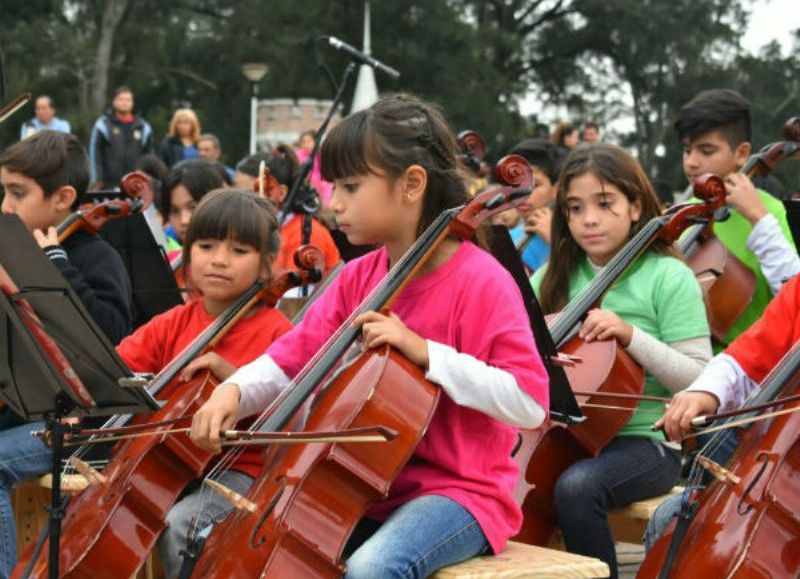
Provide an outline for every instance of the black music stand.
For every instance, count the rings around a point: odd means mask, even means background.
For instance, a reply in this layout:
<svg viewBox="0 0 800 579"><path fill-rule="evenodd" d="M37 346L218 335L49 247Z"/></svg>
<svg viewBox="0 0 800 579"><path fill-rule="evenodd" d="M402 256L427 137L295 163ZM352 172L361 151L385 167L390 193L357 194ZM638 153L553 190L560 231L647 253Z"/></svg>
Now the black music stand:
<svg viewBox="0 0 800 579"><path fill-rule="evenodd" d="M581 422L585 419L574 396L567 377L562 366L558 364L558 353L545 320L540 306L523 266L520 256L513 243L507 229L499 225L494 225L491 230L490 247L492 255L509 271L520 289L531 324L537 348L549 377L550 415L553 420L568 424Z"/></svg>
<svg viewBox="0 0 800 579"><path fill-rule="evenodd" d="M127 218L108 221L100 231L100 235L115 248L122 258L131 281L132 291L133 326L138 327L157 315L185 302L162 248L157 244L143 214L137 214Z"/></svg>
<svg viewBox="0 0 800 579"><path fill-rule="evenodd" d="M60 423L65 416L96 416L153 411L160 405L135 378L88 314L68 283L41 250L16 216L0 216L0 398L15 412L28 421L44 420L51 434L53 450L51 504L48 510L50 547L48 573L51 578L58 578L60 528L65 506L62 502L60 491L61 462L65 434L80 432L79 428Z"/></svg>

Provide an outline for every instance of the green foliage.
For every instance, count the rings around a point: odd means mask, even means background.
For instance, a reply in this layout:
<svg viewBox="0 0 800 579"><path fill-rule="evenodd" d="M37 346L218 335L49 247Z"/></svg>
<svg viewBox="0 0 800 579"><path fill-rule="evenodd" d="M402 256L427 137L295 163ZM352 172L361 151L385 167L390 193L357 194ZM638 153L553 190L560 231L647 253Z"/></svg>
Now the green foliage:
<svg viewBox="0 0 800 579"><path fill-rule="evenodd" d="M671 119L683 103L704 88L729 87L738 89L753 102L755 145L779 139L782 122L798 110L798 52L785 59L774 46L755 56L743 55L738 42L746 21L743 0L410 0L403 2L372 0L372 53L403 72L398 82L375 73L380 91L411 91L439 103L456 129L474 129L486 138L491 159L499 157L518 140L534 133L538 121L555 122L544 112L526 119L518 111L525 94L536 94L545 110L566 110L576 123L594 119L603 125L620 118L634 118L634 131L610 136L636 150L647 171L681 188L680 148L671 132ZM60 115L71 120L77 134L86 141L94 119L108 105L113 87L124 84L134 88L137 108L152 123L159 139L165 134L172 112L179 106L193 106L205 129L220 135L228 164L246 154L249 124L249 88L239 69L243 62L267 62L271 70L259 84L261 98L330 98L348 59L319 42L320 35L334 35L358 47L362 41L363 1L271 0L3 0L4 32L0 44L5 57L9 99L23 90L53 96ZM98 54L104 11L114 3L123 15L113 35L106 94L96 98ZM0 127L0 147L16 140L20 123L33 114L30 105ZM662 144L666 154L655 156Z"/></svg>

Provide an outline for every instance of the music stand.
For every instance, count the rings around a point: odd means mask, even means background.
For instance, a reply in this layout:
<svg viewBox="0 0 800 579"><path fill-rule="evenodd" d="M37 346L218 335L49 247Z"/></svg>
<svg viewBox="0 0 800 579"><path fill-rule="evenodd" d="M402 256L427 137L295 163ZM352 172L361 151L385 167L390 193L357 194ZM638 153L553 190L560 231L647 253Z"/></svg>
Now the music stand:
<svg viewBox="0 0 800 579"><path fill-rule="evenodd" d="M61 461L65 434L79 432L79 428L61 423L63 417L81 415L96 416L153 411L160 405L135 378L88 314L68 283L36 244L17 216L0 216L0 357L0 398L15 412L28 421L44 420L52 437L52 485L49 512L49 577L58 578L60 527L64 512L60 490ZM122 388L119 383L126 380L133 385Z"/></svg>
<svg viewBox="0 0 800 579"><path fill-rule="evenodd" d="M143 215L139 214L127 218L108 221L100 231L100 235L115 248L122 258L131 281L132 291L133 325L137 327L159 314L185 302L177 285L175 278L161 247L157 243Z"/></svg>
<svg viewBox="0 0 800 579"><path fill-rule="evenodd" d="M507 229L499 225L493 225L491 231L490 248L493 255L511 274L520 289L530 321L538 351L549 377L550 419L568 424L582 422L585 418L578 405L563 367L557 363L558 352L528 277L524 270L520 256L513 243Z"/></svg>

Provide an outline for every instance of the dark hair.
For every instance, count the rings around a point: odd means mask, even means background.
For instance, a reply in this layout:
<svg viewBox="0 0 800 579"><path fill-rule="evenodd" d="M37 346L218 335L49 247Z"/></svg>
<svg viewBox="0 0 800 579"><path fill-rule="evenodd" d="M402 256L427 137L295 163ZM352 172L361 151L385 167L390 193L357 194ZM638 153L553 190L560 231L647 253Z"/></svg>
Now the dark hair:
<svg viewBox="0 0 800 579"><path fill-rule="evenodd" d="M584 124L584 131L587 129L592 128L599 132L599 124L593 121L590 121Z"/></svg>
<svg viewBox="0 0 800 579"><path fill-rule="evenodd" d="M283 144L279 144L270 152L257 152L243 159L237 164L236 169L239 172L257 178L260 164L263 161L267 167L280 184L290 187L299 165L297 157L294 151L290 146Z"/></svg>
<svg viewBox="0 0 800 579"><path fill-rule="evenodd" d="M133 91L127 86L122 85L115 88L113 95L115 99L118 95L119 95L123 93L128 93L132 95L133 97Z"/></svg>
<svg viewBox="0 0 800 579"><path fill-rule="evenodd" d="M742 143L751 141L751 123L749 102L738 92L727 89L711 89L700 93L682 107L676 117L674 128L681 142L688 138L693 140L710 131L718 131L729 144L731 149L735 149Z"/></svg>
<svg viewBox="0 0 800 579"><path fill-rule="evenodd" d="M209 192L196 207L188 227L183 247L183 263L185 268L190 265L192 245L199 239L211 239L222 240L231 238L241 243L255 247L261 255L261 266L269 265L277 254L280 244L279 226L272 204L248 191L237 189L216 189Z"/></svg>
<svg viewBox="0 0 800 579"><path fill-rule="evenodd" d="M222 187L226 184L224 176L224 168L220 171L216 164L197 159L180 161L171 168L162 181L161 210L163 216L168 216L170 212L172 191L179 185L184 185L194 200L199 202L210 190Z"/></svg>
<svg viewBox="0 0 800 579"><path fill-rule="evenodd" d="M161 158L153 153L139 157L134 164L134 169L142 171L152 178L160 180L164 179L169 170L167 166Z"/></svg>
<svg viewBox="0 0 800 579"><path fill-rule="evenodd" d="M554 145L560 147L566 147L565 142L566 137L578 130L570 123L562 122L557 125L550 138L550 142Z"/></svg>
<svg viewBox="0 0 800 579"><path fill-rule="evenodd" d="M568 303L571 274L585 257L585 251L579 246L570 233L568 223L567 193L572 180L588 173L594 174L601 182L612 184L624 194L630 203L639 201L641 205L641 214L638 220L631 225L630 237L634 236L649 220L661 214L657 198L648 179L635 159L623 148L605 143L599 143L592 145L581 145L575 148L566 160L557 185L556 205L552 219L550 259L541 285L540 302L545 313L559 312ZM656 240L650 247L652 251L677 256L677 252L663 240Z"/></svg>
<svg viewBox="0 0 800 579"><path fill-rule="evenodd" d="M55 131L43 130L7 148L0 156L0 165L8 171L16 172L34 180L42 189L45 198L49 198L55 191L64 186L72 186L77 194L72 209L76 209L79 203L78 198L87 190L90 177L88 155L75 135Z"/></svg>
<svg viewBox="0 0 800 579"><path fill-rule="evenodd" d="M204 133L199 136L198 142L206 140L211 141L215 149L221 150L221 143L219 139L215 134L209 133Z"/></svg>
<svg viewBox="0 0 800 579"><path fill-rule="evenodd" d="M522 156L531 165L537 167L548 176L552 185L557 182L561 166L564 160L564 156L558 148L547 140L543 139L526 139L516 144L508 153Z"/></svg>
<svg viewBox="0 0 800 579"><path fill-rule="evenodd" d="M454 135L437 107L409 94L396 94L383 97L369 108L350 115L332 129L321 146L321 169L324 179L331 181L350 176L381 172L393 180L399 178L410 165L419 165L427 171L427 186L417 236L445 210L465 203L468 199L466 189L458 169L457 147Z"/></svg>

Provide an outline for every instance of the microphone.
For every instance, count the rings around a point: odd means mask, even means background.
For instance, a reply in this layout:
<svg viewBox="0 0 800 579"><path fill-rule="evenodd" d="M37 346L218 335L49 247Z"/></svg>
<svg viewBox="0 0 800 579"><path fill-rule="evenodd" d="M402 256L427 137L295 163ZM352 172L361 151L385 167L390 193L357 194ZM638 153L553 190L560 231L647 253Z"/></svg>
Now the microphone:
<svg viewBox="0 0 800 579"><path fill-rule="evenodd" d="M384 64L370 56L363 53L352 46L332 36L325 37L330 45L336 49L345 53L352 59L357 62L364 64L381 71L395 79L399 78L400 72L393 68Z"/></svg>

